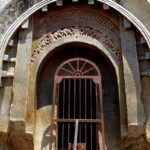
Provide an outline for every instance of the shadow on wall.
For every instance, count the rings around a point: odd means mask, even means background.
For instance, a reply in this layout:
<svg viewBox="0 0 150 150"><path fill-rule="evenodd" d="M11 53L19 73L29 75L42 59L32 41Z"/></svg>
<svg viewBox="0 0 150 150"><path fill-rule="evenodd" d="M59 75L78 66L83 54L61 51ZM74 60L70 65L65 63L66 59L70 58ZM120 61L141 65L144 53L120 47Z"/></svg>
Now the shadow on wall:
<svg viewBox="0 0 150 150"><path fill-rule="evenodd" d="M50 125L44 132L42 139L41 150L49 150L50 136Z"/></svg>
<svg viewBox="0 0 150 150"><path fill-rule="evenodd" d="M44 132L42 139L41 148L41 150L49 150L50 141L52 144L53 142L55 147L56 141L56 124L54 124L51 126L50 124L49 128L48 126ZM52 138L50 138L50 129L54 130L53 131L52 134L53 132Z"/></svg>

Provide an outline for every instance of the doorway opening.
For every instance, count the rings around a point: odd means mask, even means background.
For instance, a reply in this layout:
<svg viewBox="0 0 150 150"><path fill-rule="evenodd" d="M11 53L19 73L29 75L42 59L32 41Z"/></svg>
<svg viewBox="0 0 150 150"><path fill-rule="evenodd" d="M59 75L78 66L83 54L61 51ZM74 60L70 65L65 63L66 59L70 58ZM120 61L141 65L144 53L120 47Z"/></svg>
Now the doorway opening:
<svg viewBox="0 0 150 150"><path fill-rule="evenodd" d="M118 90L117 77L113 66L107 57L100 52L100 50L93 46L87 44L79 43L69 43L56 48L51 52L47 56L43 62L40 68L38 75L37 87L38 109L42 109L48 106L47 115L47 119L48 117L50 122L54 119L53 123L54 123L53 137L52 142L50 142L50 137L43 136L43 144L45 142L44 139L47 139L48 146L51 143L52 143L54 149L58 149L58 126L59 122L55 119L61 118L61 116L58 116L58 109L58 86L62 86L65 79L67 89L69 86L69 80L72 88L74 83L73 83L75 79L79 81L78 79L82 80L81 83L82 93L84 96L84 83L86 79L87 83L90 89L89 83L91 80L94 87L97 82L101 86L97 81L96 83L96 78L91 78L98 76L97 72L100 71L100 75L102 86L101 91L102 89L102 94L100 93L103 99L103 111L104 121L105 135L104 133L105 139L105 144L108 150L114 149L119 150L121 145L120 120L120 112L119 97ZM94 69L86 74L82 75L82 72L76 72L76 75L71 73L73 72L69 66L68 62L64 68L72 72L67 72L65 69L61 70L59 66L62 68L62 63L70 60L75 58L83 58L87 61L90 61L87 66L85 65L84 71L89 68L95 65L89 65L93 63L99 68L96 70ZM53 119L51 118L52 106L55 105L54 110ZM77 64L74 60L70 63L76 68ZM79 66L81 68L85 61L80 61ZM74 141L74 136L70 143L72 145ZM72 122L75 128L76 125L76 121ZM85 147L89 150L89 145ZM90 77L85 79L86 75ZM71 130L70 133L75 132ZM80 122L77 124L80 126ZM99 125L101 130L101 123L100 125ZM98 136L101 135L101 131ZM50 130L51 128L51 123L50 124ZM50 132L46 133L49 135ZM101 146L102 144L97 143ZM55 103L53 103L55 98ZM81 110L84 112L84 109ZM76 77L72 78L69 77ZM52 92L55 91L55 93ZM73 98L73 93L72 96ZM75 118L78 119L80 118ZM100 123L95 123L98 124ZM80 141L83 142L85 141Z"/></svg>
<svg viewBox="0 0 150 150"><path fill-rule="evenodd" d="M56 72L54 82L53 101L51 119L51 125L56 124L57 142L57 149L66 150L66 149L71 150L83 149L84 150L88 149L95 150L104 149L105 145L104 119L103 112L102 88L101 83L101 75L99 70L97 66L92 62L84 58L72 58L62 63L58 68ZM53 135L53 131L54 127L51 127L50 134L50 149L52 149L53 141L52 139Z"/></svg>

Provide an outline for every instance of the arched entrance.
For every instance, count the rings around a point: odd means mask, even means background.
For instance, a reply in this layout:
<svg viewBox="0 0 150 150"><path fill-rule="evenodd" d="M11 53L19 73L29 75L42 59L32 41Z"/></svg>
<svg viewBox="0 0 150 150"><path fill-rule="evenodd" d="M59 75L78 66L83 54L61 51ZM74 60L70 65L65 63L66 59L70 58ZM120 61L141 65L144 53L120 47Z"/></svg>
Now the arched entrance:
<svg viewBox="0 0 150 150"><path fill-rule="evenodd" d="M51 118L50 129L50 149L65 149L72 148L75 142L78 147L86 147L86 149L97 149L104 148L104 144L106 145L108 150L114 148L119 149L121 144L120 122L119 103L117 81L115 70L109 60L107 60L105 56L99 52L97 48L86 44L78 43L68 44L59 47L53 50L46 59L44 64L42 66L38 79L38 92L37 90L38 98L38 109L42 108L46 105L50 104L52 114L50 114ZM78 120L78 130L76 124ZM61 56L62 60L58 57ZM110 124L111 121L114 124Z"/></svg>
<svg viewBox="0 0 150 150"><path fill-rule="evenodd" d="M57 149L70 149L68 150L75 149L84 149L88 148L97 150L101 147L105 148L104 140L105 136L104 131L103 107L102 100L101 77L100 72L95 64L90 61L86 59L80 58L73 58L66 61L58 67L55 75L54 84L53 102L51 118L52 119L51 124L57 123ZM51 127L50 133L50 149L52 149L53 127Z"/></svg>

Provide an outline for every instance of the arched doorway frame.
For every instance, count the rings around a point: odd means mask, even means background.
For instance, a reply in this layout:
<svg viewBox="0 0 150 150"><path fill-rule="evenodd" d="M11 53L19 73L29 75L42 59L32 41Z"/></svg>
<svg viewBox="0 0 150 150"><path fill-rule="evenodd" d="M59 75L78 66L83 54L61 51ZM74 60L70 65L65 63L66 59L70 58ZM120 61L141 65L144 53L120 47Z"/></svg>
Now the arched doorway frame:
<svg viewBox="0 0 150 150"><path fill-rule="evenodd" d="M107 60L109 60L114 68L115 73L117 78L117 83L118 89L119 99L120 123L120 130L121 128L120 134L122 135L120 135L122 139L127 135L126 124L127 117L126 114L126 109L124 93L125 92L123 86L124 86L123 81L123 77L121 73L122 71L118 64L118 61L112 56L111 52L104 47L99 41L93 38L87 37L81 37L77 39L73 37L70 37L65 39L60 39L58 43L51 44L46 47L46 49L44 49L44 52L41 52L38 58L34 63L32 67L32 72L31 70L32 77L31 81L29 81L31 85L29 89L30 93L30 98L28 101L27 112L34 112L34 110L30 109L32 107L29 107L35 105L36 108L37 96L37 94L35 90L37 85L38 72L41 65L45 58L55 49L64 45L76 42L83 44L91 45L97 49L98 49L100 53L104 54L106 56Z"/></svg>
<svg viewBox="0 0 150 150"><path fill-rule="evenodd" d="M64 117L60 119L63 123L63 121L68 121L65 123L69 123L68 120L75 122L78 120L78 123L82 123L81 122L86 124L87 122L88 121L94 122L91 121L98 122L99 126L101 123L101 133L102 137L101 142L102 145L99 147L103 147L104 150L105 148L105 139L104 120L104 112L103 105L102 86L102 81L101 72L97 65L93 62L92 61L82 57L74 57L76 58L72 58L65 61L61 64L58 67L55 73L54 78L53 97L52 107L51 118L51 124L50 126L54 124L58 124L56 126L58 125L59 119L57 116L55 119L55 113L60 109L56 101L57 94L58 94L56 89L58 88L57 86L64 80L72 79L80 82L82 80L88 80L93 81L94 84L97 85L98 89L99 97L98 99L100 103L100 107L99 111L101 115L95 119L92 116L92 119L88 120L88 119L84 119L80 116L79 118L81 119L69 119L71 118L69 116L66 120ZM71 70L63 70L68 74L61 74L61 70L64 69L66 64L72 66L71 69ZM53 139L51 142L51 138L53 138L53 130L56 130L52 127L50 131L50 149L52 149L52 147ZM91 68L85 71L86 72L84 75L84 71L82 69L84 68L85 64L88 65L90 65ZM73 67L71 64L73 62L77 62L77 68L73 68ZM79 62L84 62L83 67L79 66ZM90 70L95 71L90 73L92 74L88 74L90 71ZM69 71L73 71L72 70L73 69L74 70L74 72L73 74ZM55 109L55 105L57 105L58 109ZM79 89L82 91L80 85ZM56 134L57 138L59 133ZM76 140L78 139L76 136ZM77 147L77 142L76 144L74 143L76 145ZM52 120L57 119L54 121ZM71 132L73 132L72 129ZM96 105L98 105L97 103ZM61 107L63 107L62 105ZM68 115L70 116L70 114ZM69 107L70 109L70 106ZM86 114L86 111L85 112ZM93 145L92 146L93 148Z"/></svg>

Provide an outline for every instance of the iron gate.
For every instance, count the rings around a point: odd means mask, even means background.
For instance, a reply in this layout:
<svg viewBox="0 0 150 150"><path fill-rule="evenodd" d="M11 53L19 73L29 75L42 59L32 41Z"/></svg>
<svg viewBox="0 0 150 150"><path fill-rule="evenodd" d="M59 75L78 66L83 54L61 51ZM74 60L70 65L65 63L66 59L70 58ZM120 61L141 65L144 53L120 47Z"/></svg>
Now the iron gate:
<svg viewBox="0 0 150 150"><path fill-rule="evenodd" d="M105 144L104 123L103 112L102 95L101 80L101 76L99 70L95 64L88 60L83 58L74 58L68 60L61 64L56 72L54 82L54 86L53 101L51 118L50 139L50 150L54 149L53 147L54 141L54 129L56 136L55 145L55 149L61 150L103 150L105 149Z"/></svg>

